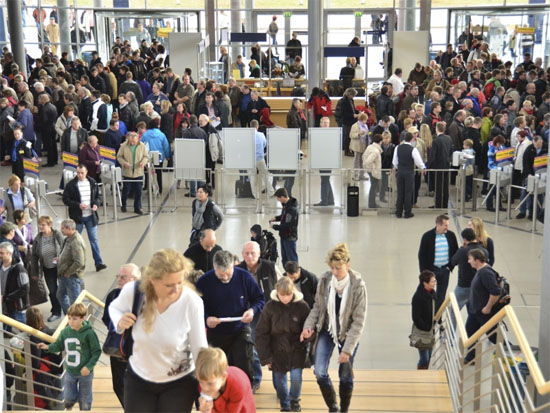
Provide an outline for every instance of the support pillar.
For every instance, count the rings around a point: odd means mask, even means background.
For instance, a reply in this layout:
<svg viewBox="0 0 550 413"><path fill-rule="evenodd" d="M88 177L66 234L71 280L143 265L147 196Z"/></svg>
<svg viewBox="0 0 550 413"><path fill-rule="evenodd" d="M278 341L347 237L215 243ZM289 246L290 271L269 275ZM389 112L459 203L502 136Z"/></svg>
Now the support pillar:
<svg viewBox="0 0 550 413"><path fill-rule="evenodd" d="M313 87L321 87L321 73L320 69L322 65L323 56L321 39L323 34L322 19L323 21L323 9L321 1L313 1L308 3L308 66L307 75L309 90L310 92Z"/></svg>
<svg viewBox="0 0 550 413"><path fill-rule="evenodd" d="M15 63L17 63L21 72L27 77L27 69L22 22L21 11L21 0L11 0L7 2L8 19L10 38L11 48L14 58Z"/></svg>
<svg viewBox="0 0 550 413"><path fill-rule="evenodd" d="M62 52L67 52L71 55L71 44L70 34L71 20L68 0L57 0L59 27L60 51L59 55L60 57Z"/></svg>
<svg viewBox="0 0 550 413"><path fill-rule="evenodd" d="M429 51L431 40L431 8L432 0L420 0L420 26L419 31L428 31L430 34L427 47Z"/></svg>
<svg viewBox="0 0 550 413"><path fill-rule="evenodd" d="M231 32L240 33L242 29L241 18L240 4L240 0L231 0L230 6L231 8L230 18L230 22ZM231 44L231 56L233 61L235 61L237 57L240 53L240 46L236 44Z"/></svg>
<svg viewBox="0 0 550 413"><path fill-rule="evenodd" d="M416 29L416 0L406 0L406 6L404 19L405 21L405 30L408 31L415 31Z"/></svg>
<svg viewBox="0 0 550 413"><path fill-rule="evenodd" d="M245 9L246 7L245 16L245 28L246 32L256 32L257 23L254 20L252 11L254 7L254 0L245 0Z"/></svg>
<svg viewBox="0 0 550 413"><path fill-rule="evenodd" d="M208 61L216 61L216 41L215 12L215 0L205 0L205 18L207 35L209 36L209 44L208 48L207 57Z"/></svg>
<svg viewBox="0 0 550 413"><path fill-rule="evenodd" d="M355 15L355 36L358 37L360 38L358 39L362 39L363 37L361 33L361 22L362 16Z"/></svg>
<svg viewBox="0 0 550 413"><path fill-rule="evenodd" d="M104 19L96 19L95 31L94 38L98 47L98 51L99 55L105 59L104 61L108 61L109 57L109 53L106 41L106 36L105 23ZM104 6L103 0L94 0L93 3L95 10L101 10ZM109 29L109 36L111 32ZM144 25L145 28L145 22Z"/></svg>
<svg viewBox="0 0 550 413"><path fill-rule="evenodd" d="M285 44L282 46L286 46L286 45L291 38L291 16L289 15L285 15L284 18L284 34ZM285 55L286 53L286 48L285 50Z"/></svg>

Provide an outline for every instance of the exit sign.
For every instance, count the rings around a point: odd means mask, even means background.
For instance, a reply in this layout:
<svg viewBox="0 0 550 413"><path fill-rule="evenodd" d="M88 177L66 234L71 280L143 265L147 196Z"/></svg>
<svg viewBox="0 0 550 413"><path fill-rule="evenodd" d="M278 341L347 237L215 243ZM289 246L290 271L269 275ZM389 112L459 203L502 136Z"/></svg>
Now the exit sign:
<svg viewBox="0 0 550 413"><path fill-rule="evenodd" d="M355 17L362 17L363 13L362 11L357 11L354 13Z"/></svg>
<svg viewBox="0 0 550 413"><path fill-rule="evenodd" d="M287 11L288 12L284 12L284 17L286 18L290 18L292 14L291 12Z"/></svg>

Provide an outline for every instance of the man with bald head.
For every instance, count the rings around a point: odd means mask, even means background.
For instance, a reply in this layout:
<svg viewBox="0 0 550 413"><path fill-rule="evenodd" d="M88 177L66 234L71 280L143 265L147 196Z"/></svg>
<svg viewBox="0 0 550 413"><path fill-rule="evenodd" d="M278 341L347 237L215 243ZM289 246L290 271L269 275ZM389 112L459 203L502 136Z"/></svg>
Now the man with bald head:
<svg viewBox="0 0 550 413"><path fill-rule="evenodd" d="M216 252L221 251L222 247L216 244L216 238L215 231L211 229L207 229L200 232L199 237L199 242L191 246L184 252L184 256L192 260L195 266L195 270L199 270L205 273L208 271L213 269L213 258Z"/></svg>
<svg viewBox="0 0 550 413"><path fill-rule="evenodd" d="M258 243L254 241L248 241L243 246L242 252L243 260L238 266L250 273L258 284L264 296L266 304L271 298L271 291L275 289L276 281L283 276L279 271L274 262L260 258L260 247ZM256 348L254 348L253 368L254 376L252 386L255 393L260 386L262 375L262 370ZM260 316L260 312L254 314L254 318L250 325L251 329L251 338L255 344L256 330L256 326Z"/></svg>

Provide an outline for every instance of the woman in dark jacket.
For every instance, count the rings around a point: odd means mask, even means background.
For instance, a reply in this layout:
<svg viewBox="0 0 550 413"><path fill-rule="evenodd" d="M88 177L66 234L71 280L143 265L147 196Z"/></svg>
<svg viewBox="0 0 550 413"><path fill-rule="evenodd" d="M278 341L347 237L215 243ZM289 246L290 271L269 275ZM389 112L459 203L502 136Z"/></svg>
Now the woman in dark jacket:
<svg viewBox="0 0 550 413"><path fill-rule="evenodd" d="M302 293L295 290L294 283L287 277L283 277L276 284L275 289L271 293L271 300L265 305L256 328L256 344L261 364L268 365L273 372L273 379L282 411L300 411L299 397L301 392L302 372L305 364L306 348L305 343L300 342L300 335L305 321L310 311L308 304L304 302ZM287 387L287 372L290 372L291 383L290 392Z"/></svg>
<svg viewBox="0 0 550 413"><path fill-rule="evenodd" d="M198 197L192 202L192 228L190 240L190 245L196 244L199 240L200 231L207 229L217 230L223 221L223 213L219 207L209 198L212 193L212 188L208 185L205 184L198 186L196 196Z"/></svg>
<svg viewBox="0 0 550 413"><path fill-rule="evenodd" d="M287 128L295 128L300 130L300 138L301 140L305 139L306 134L306 130L307 124L305 115L302 108L302 100L298 98L294 98L292 101L292 105L287 114L286 120Z"/></svg>
<svg viewBox="0 0 550 413"><path fill-rule="evenodd" d="M161 112L160 129L165 135L167 139L170 144L174 141L174 117L175 111L172 107L171 102L166 100L161 102Z"/></svg>
<svg viewBox="0 0 550 413"><path fill-rule="evenodd" d="M357 93L357 91L353 88L348 88L345 92L341 102L341 109L342 121L344 129L344 150L346 156L354 156L354 152L349 149L350 141L350 133L352 125L356 123L357 119L357 112L355 108L354 100L353 100Z"/></svg>
<svg viewBox="0 0 550 413"><path fill-rule="evenodd" d="M92 177L97 182L101 182L101 158L99 150L98 140L96 136L93 135L88 138L88 142L84 143L81 148L79 154L79 163L85 165L88 171L88 176Z"/></svg>
<svg viewBox="0 0 550 413"><path fill-rule="evenodd" d="M434 273L427 270L423 270L419 277L420 282L412 299L412 317L414 325L420 330L429 331L433 328L434 322L436 294L435 290L436 284L436 279ZM419 369L428 369L431 356L432 348L424 350L418 349L420 358L417 367Z"/></svg>

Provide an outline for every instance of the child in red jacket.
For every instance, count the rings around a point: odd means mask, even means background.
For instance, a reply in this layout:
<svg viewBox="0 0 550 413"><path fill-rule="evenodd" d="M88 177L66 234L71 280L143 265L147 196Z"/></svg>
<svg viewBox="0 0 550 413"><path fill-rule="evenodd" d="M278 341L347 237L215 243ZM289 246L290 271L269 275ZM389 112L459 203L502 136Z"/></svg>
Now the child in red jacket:
<svg viewBox="0 0 550 413"><path fill-rule="evenodd" d="M196 367L195 373L200 385L199 389L201 394L199 401L199 410L204 413L223 413L227 412L256 413L255 401L253 395L249 378L241 369L229 365L225 354L220 348L202 348L195 363Z"/></svg>

